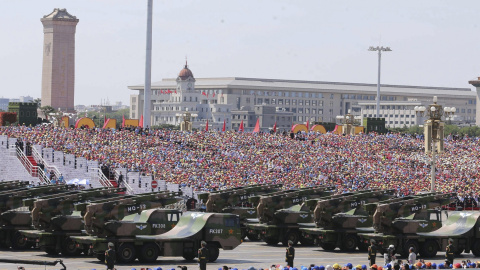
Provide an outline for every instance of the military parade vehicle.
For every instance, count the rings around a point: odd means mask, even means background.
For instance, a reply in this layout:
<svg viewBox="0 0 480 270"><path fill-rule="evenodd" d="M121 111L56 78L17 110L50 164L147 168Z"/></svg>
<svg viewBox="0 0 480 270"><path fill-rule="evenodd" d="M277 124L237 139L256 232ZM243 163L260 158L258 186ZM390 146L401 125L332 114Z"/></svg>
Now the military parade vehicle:
<svg viewBox="0 0 480 270"><path fill-rule="evenodd" d="M135 247L136 235L155 235L164 233L174 228L180 218L182 212L177 209L157 209L144 210L140 213L137 213L126 216L121 220L113 220L105 223L105 228L106 236L102 237L90 236L76 236L71 238L79 244L90 249L90 253L95 255L100 261L104 261L104 253L109 242L113 243L116 246L117 260L122 263L131 263L138 257L140 261L144 261L142 255L138 247Z"/></svg>
<svg viewBox="0 0 480 270"><path fill-rule="evenodd" d="M304 209L299 205L307 200L332 195L332 191L335 187L325 186L319 186L315 187L311 187L294 190L289 190L277 192L260 197L257 207L257 216L260 223L256 224L248 224L249 234L260 234L263 240L270 245L275 245L281 242L286 245L289 239L295 242L302 241L305 243L306 239L300 239L298 229L299 223L307 223L311 222L311 218L310 209Z"/></svg>
<svg viewBox="0 0 480 270"><path fill-rule="evenodd" d="M198 198L206 202L206 212L223 213L231 213L239 216L242 229L242 239L247 237L251 240L258 240L259 238L258 234L248 234L247 223L257 223L256 218L256 207L258 200L253 200L254 197L258 198L262 195L280 191L283 185L281 184L260 184L258 185L252 185L241 188L228 189L216 192L199 194Z"/></svg>
<svg viewBox="0 0 480 270"><path fill-rule="evenodd" d="M462 253L467 253L471 252L476 257L480 256L480 212L476 211L454 211L449 213L448 218L439 229L432 232L422 233L416 233L419 237L416 239L411 239L408 241L417 242L413 245L420 245L420 251L422 256L429 257L434 257L438 251L445 251L448 244L448 240L452 238L455 249L454 252L457 256Z"/></svg>
<svg viewBox="0 0 480 270"><path fill-rule="evenodd" d="M357 228L371 227L371 222L368 222L368 215L361 210L364 205L393 198L395 190L392 189L388 190L367 190L341 194L316 200L312 200L305 202L316 206L313 211L313 219L315 227L306 226L300 229L303 238L310 239L325 250L334 250L337 246L343 251L347 251L351 252L357 248L364 249L364 245L360 245L357 234ZM355 219L350 219L349 222L345 222L344 214L353 215Z"/></svg>
<svg viewBox="0 0 480 270"><path fill-rule="evenodd" d="M27 243L22 235L18 233L18 229L26 229L31 228L31 222L30 211L33 207L24 207L23 200L34 197L51 194L62 194L62 192L66 192L73 187L72 186L66 185L45 185L47 186L23 187L6 191L0 191L0 246L7 248L11 247L15 249L22 249L31 247L30 243Z"/></svg>
<svg viewBox="0 0 480 270"><path fill-rule="evenodd" d="M406 257L411 246L422 255L426 257L430 254L426 248L429 247L424 245L426 238L420 237L417 233L434 231L438 229L442 226L442 222L441 207L450 203L456 195L455 193L448 193L444 194L438 193L420 194L403 200L399 200L392 202L379 204L376 208L373 218L373 223L374 233L359 233L362 242L368 244L374 239L379 246L380 251L386 250L389 245L394 245L396 252Z"/></svg>
<svg viewBox="0 0 480 270"><path fill-rule="evenodd" d="M229 250L233 250L242 243L241 236L240 220L238 216L233 214L223 213L185 212L182 216L176 226L171 230L163 234L151 236L136 236L135 245L142 255L138 258L143 262L154 262L160 256L182 257L187 260L193 260L197 255L197 251L201 246L202 241L207 242L208 258L210 262L216 261L220 253L220 249Z"/></svg>
<svg viewBox="0 0 480 270"><path fill-rule="evenodd" d="M63 198L63 200L40 200L36 203L39 210L33 209L32 214L37 230L24 230L20 232L30 241L35 241L40 249L44 250L49 254L57 254L61 251L63 255L70 256L77 255L84 251L88 251L88 246L79 245L70 237L75 236L85 235L83 231L85 228L85 216L92 215L90 221L97 219L101 222L120 219L129 214L139 212L143 209L149 209L153 207L157 207L177 201L179 199L170 197L181 195L181 193L159 192L149 193L138 195L133 195L119 196L118 193L124 190L116 188L116 192L111 192L118 196L105 196L102 199L93 201L78 200L74 201ZM51 217L50 205L54 204L59 201L65 207L70 207L75 208L71 211L67 211L52 218ZM93 205L97 206L101 204L101 208L89 207ZM57 209L63 206L57 205ZM97 199L102 197L102 196L96 196ZM88 223L90 227L93 224ZM45 210L41 210L43 206Z"/></svg>
<svg viewBox="0 0 480 270"><path fill-rule="evenodd" d="M29 182L27 181L11 180L13 181L1 181L0 184L0 191L8 190L13 189L30 186L29 185Z"/></svg>
<svg viewBox="0 0 480 270"><path fill-rule="evenodd" d="M92 189L62 194L62 196L54 195L24 200L24 205L29 205L33 204L33 208L31 212L31 217L33 229L21 230L18 232L22 235L31 243L35 243L39 248L54 256L60 252L66 256L76 255L82 252L82 250L77 249L74 243L68 237L72 235L80 235L83 228L82 212L75 212L75 205L84 204L96 199L108 199L106 198L116 199L121 196L121 193L125 192L125 188L101 188L97 189Z"/></svg>

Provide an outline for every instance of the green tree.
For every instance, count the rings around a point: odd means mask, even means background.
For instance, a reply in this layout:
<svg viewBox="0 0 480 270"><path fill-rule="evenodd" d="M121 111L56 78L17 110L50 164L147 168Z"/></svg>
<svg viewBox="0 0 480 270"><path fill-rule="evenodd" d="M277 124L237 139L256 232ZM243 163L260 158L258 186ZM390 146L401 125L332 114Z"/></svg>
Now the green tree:
<svg viewBox="0 0 480 270"><path fill-rule="evenodd" d="M37 103L38 108L42 107L41 106L41 98L37 98L32 101L35 103Z"/></svg>
<svg viewBox="0 0 480 270"><path fill-rule="evenodd" d="M469 127L464 127L460 129L458 133L462 135L468 135L470 137L475 137L480 136L480 127L476 126L471 126Z"/></svg>
<svg viewBox="0 0 480 270"><path fill-rule="evenodd" d="M49 113L53 113L57 111L51 106L42 106L44 107L40 107L40 111L45 115L45 119L49 120L48 119L48 115Z"/></svg>

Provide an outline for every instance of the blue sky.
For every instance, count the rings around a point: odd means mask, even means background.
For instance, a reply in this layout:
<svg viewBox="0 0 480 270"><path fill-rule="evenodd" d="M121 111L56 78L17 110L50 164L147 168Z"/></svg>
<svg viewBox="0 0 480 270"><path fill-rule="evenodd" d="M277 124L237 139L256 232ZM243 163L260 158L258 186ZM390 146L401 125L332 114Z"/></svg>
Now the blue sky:
<svg viewBox="0 0 480 270"><path fill-rule="evenodd" d="M178 1L154 0L152 81L176 77L187 56L190 67L196 77L218 77L227 76L374 83L377 79L377 55L367 50L369 46L390 46L393 51L382 55L382 83L412 85L454 87L471 87L467 81L480 75L479 1L416 1L300 0L227 0ZM0 37L0 71L2 82L0 96L13 98L22 95L40 97L43 41L41 18L56 8L65 8L79 19L76 37L76 61L75 104L98 104L103 100L128 102L131 92L126 86L144 83L146 15L147 0L0 0Z"/></svg>

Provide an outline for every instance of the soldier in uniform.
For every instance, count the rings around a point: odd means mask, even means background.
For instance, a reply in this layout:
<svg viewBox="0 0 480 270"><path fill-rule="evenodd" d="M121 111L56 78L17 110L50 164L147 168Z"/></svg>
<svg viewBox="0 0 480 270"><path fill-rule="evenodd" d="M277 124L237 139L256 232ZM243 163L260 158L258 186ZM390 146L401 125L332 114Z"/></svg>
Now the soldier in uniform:
<svg viewBox="0 0 480 270"><path fill-rule="evenodd" d="M368 248L368 259L370 263L370 266L374 265L376 262L376 258L377 248L375 244L375 240L371 240L371 244Z"/></svg>
<svg viewBox="0 0 480 270"><path fill-rule="evenodd" d="M107 270L112 270L115 268L114 265L116 261L116 254L114 248L114 244L110 242L108 244L108 249L105 253L105 262L107 266Z"/></svg>
<svg viewBox="0 0 480 270"><path fill-rule="evenodd" d="M446 258L445 260L448 265L452 264L453 266L454 260L454 256L455 248L453 244L453 239L450 238L448 241L449 244L448 245L446 248Z"/></svg>
<svg viewBox="0 0 480 270"><path fill-rule="evenodd" d="M285 261L287 262L287 265L293 268L293 263L295 255L295 249L293 247L293 243L290 239L288 242L288 246L286 250L286 257Z"/></svg>
<svg viewBox="0 0 480 270"><path fill-rule="evenodd" d="M201 247L198 251L198 258L199 266L200 270L206 270L206 266L208 261L208 250L206 247L207 243L204 241L201 242Z"/></svg>

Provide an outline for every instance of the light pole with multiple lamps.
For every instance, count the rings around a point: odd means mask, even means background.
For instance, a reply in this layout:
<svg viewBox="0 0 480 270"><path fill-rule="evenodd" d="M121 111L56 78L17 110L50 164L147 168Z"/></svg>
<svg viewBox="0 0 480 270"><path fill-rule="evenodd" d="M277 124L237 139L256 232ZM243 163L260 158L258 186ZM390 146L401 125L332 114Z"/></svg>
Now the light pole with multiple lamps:
<svg viewBox="0 0 480 270"><path fill-rule="evenodd" d="M415 106L414 111L415 109L416 115L422 117L425 113L425 116L429 118L425 120L424 128L425 146L425 153L432 153L431 172L431 192L435 192L436 164L436 160L437 144L438 146L438 152L443 152L444 123L441 118L444 116L447 118L453 115L456 111L456 107L444 107L441 105L437 104L437 98L435 95L433 98L433 104L428 105L427 107L423 106Z"/></svg>
<svg viewBox="0 0 480 270"><path fill-rule="evenodd" d="M388 47L378 46L376 47L370 46L368 50L371 51L378 51L378 70L377 91L376 110L376 118L379 118L380 102L380 89L381 61L381 55L382 51L386 52L387 51L393 51Z"/></svg>

